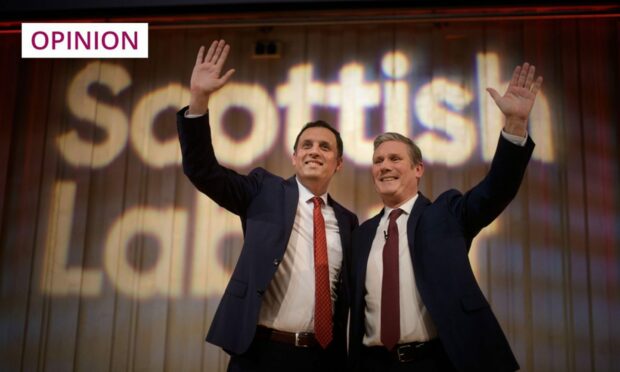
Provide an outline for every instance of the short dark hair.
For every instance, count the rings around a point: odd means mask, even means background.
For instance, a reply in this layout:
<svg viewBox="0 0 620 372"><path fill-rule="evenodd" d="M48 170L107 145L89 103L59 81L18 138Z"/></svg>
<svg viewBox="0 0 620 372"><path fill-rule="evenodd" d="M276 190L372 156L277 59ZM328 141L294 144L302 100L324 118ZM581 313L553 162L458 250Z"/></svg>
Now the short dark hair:
<svg viewBox="0 0 620 372"><path fill-rule="evenodd" d="M377 136L374 141L374 150L376 150L382 143L390 141L395 141L403 143L407 146L408 154L409 152L410 159L414 165L416 165L423 163L421 150L419 148L412 140L398 133L392 132L387 132Z"/></svg>
<svg viewBox="0 0 620 372"><path fill-rule="evenodd" d="M296 152L296 150L300 136L306 130L310 128L318 127L327 129L331 131L335 135L336 139L337 145L338 158L342 158L343 154L343 142L339 132L328 123L322 120L318 120L316 121L310 122L304 125L304 126L300 131L297 136L295 141L293 151Z"/></svg>

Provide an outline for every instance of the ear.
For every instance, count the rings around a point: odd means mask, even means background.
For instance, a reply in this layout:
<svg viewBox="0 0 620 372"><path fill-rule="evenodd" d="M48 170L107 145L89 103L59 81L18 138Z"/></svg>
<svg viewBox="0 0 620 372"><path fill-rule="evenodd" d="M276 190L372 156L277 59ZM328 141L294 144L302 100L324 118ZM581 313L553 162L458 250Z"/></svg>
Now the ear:
<svg viewBox="0 0 620 372"><path fill-rule="evenodd" d="M296 165L297 160L296 159L296 151L292 154L291 158L291 162L293 167L297 166Z"/></svg>
<svg viewBox="0 0 620 372"><path fill-rule="evenodd" d="M344 163L342 157L341 157L337 159L337 165L335 169L335 173L341 170L344 165Z"/></svg>
<svg viewBox="0 0 620 372"><path fill-rule="evenodd" d="M414 170L416 178L419 180L422 176L424 172L424 164L421 162L414 166Z"/></svg>

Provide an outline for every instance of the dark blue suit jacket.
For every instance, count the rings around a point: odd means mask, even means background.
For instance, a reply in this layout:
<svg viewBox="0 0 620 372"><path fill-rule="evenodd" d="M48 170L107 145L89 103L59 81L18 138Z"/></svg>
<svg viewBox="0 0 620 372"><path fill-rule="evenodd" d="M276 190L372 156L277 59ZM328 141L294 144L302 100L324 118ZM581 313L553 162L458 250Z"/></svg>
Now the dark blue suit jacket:
<svg viewBox="0 0 620 372"><path fill-rule="evenodd" d="M520 368L502 331L474 276L468 258L468 253L473 239L481 229L493 221L516 195L535 144L529 139L524 147L515 145L501 137L488 174L479 184L464 194L454 190L446 191L432 203L420 193L407 222L407 234L417 288L423 301L437 329L439 337L452 363L461 371L512 371ZM365 283L368 257L382 212L365 222L354 232L351 271L352 292L350 338L350 361L355 370L358 366L365 329Z"/></svg>
<svg viewBox="0 0 620 372"><path fill-rule="evenodd" d="M284 255L292 229L297 208L299 191L295 177L286 179L276 176L261 168L254 169L246 176L221 166L217 161L212 144L208 116L192 119L184 118L185 108L177 114L177 127L181 144L184 172L195 186L219 205L240 217L244 236L244 243L237 263L215 315L206 339L233 354L241 354L247 351L255 335L263 295L274 275ZM340 352L344 360L345 352L347 304L347 259L343 259L337 302L334 309L334 341L330 349ZM344 258L350 257L350 252L352 230L358 225L357 217L328 196L328 203L333 208L338 222Z"/></svg>

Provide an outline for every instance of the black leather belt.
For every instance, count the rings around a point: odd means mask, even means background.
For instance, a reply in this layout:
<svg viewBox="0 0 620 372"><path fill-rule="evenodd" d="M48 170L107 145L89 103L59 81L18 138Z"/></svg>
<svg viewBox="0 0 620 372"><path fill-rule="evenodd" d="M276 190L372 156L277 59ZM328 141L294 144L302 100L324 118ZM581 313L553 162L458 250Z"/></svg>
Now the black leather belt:
<svg viewBox="0 0 620 372"><path fill-rule="evenodd" d="M408 362L424 358L433 354L434 354L437 349L440 345L439 339L435 339L425 342L416 342L404 344L397 345L391 352L394 357L400 362Z"/></svg>
<svg viewBox="0 0 620 372"><path fill-rule="evenodd" d="M396 345L393 350L388 351L385 347L381 346L366 347L366 350L369 351L379 357L392 359L402 363L405 363L423 359L434 356L441 349L441 345L439 339L434 339L426 342L415 342Z"/></svg>
<svg viewBox="0 0 620 372"><path fill-rule="evenodd" d="M297 333L281 331L262 326L257 326L256 337L258 339L268 340L287 344L303 348L314 348L320 346L314 335L314 333L304 332L295 332Z"/></svg>

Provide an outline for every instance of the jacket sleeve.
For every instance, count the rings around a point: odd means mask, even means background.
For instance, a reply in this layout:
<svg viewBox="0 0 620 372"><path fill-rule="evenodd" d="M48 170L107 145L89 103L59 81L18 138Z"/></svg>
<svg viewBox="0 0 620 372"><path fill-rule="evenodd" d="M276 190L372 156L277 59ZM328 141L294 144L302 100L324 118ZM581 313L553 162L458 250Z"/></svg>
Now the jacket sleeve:
<svg viewBox="0 0 620 372"><path fill-rule="evenodd" d="M259 169L254 170L247 176L240 174L219 164L213 149L208 113L203 116L195 118L186 118L185 113L187 106L177 113L177 129L179 137L182 155L182 162L184 173L195 186L199 190L205 194L219 205L237 215L243 215L253 197L258 193L264 173Z"/></svg>
<svg viewBox="0 0 620 372"><path fill-rule="evenodd" d="M529 136L526 143L523 147L515 144L500 136L497 148L488 173L481 182L461 196L459 193L451 193L450 206L464 228L467 236L473 238L484 227L491 223L503 211L516 195L521 184L535 145Z"/></svg>

